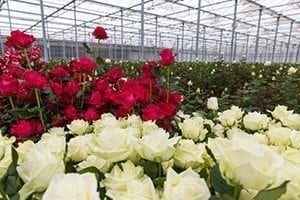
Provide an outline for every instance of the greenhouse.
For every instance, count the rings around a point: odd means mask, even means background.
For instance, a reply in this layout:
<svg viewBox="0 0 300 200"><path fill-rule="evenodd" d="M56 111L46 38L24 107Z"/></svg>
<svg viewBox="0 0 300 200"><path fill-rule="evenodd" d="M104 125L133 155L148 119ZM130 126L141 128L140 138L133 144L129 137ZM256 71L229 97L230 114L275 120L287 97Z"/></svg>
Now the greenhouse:
<svg viewBox="0 0 300 200"><path fill-rule="evenodd" d="M0 199L7 200L300 200L300 0L0 0Z"/></svg>

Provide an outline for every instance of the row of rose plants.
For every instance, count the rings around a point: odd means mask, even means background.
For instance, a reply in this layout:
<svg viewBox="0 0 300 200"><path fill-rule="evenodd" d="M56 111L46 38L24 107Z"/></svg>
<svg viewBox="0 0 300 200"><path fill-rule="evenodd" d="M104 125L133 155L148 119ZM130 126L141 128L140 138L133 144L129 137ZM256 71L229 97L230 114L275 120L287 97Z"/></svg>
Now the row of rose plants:
<svg viewBox="0 0 300 200"><path fill-rule="evenodd" d="M300 114L295 113L284 106L278 106L267 115L256 112L247 113L238 107L234 106L222 112L217 112L218 105L215 97L209 99L207 105L210 110L210 115L205 116L197 112L190 115L178 112L174 121L179 129L171 134L157 125L154 121L143 121L138 115L131 115L125 118L117 118L110 113L101 114L101 119L91 122L80 119L72 121L66 127L53 127L43 134L38 142L28 140L14 147L15 137L0 136L1 157L0 164L0 191L3 199L41 199L45 200L62 199L94 200L99 199L113 199L120 200L139 199L144 200L197 199L201 200L216 199L273 200L280 199L284 200L300 198L300 179L299 175L300 167Z"/></svg>
<svg viewBox="0 0 300 200"><path fill-rule="evenodd" d="M300 113L300 64L264 63L253 63L237 62L233 63L217 62L195 62L179 62L170 66L170 79L173 84L173 89L181 92L185 98L182 109L187 112L191 112L195 109L200 109L205 110L205 103L208 97L215 96L219 98L219 105L221 109L228 109L232 105L236 105L242 107L249 112L255 110L263 112L274 109L277 104L284 105ZM126 61L121 64L126 74L135 75L139 74L140 65L136 62ZM107 60L106 67L113 61Z"/></svg>
<svg viewBox="0 0 300 200"><path fill-rule="evenodd" d="M158 62L149 62L142 65L139 77L129 77L124 75L123 69L114 64L105 72L101 66L102 60L100 57L94 56L95 60L91 57L81 57L77 59L72 59L68 63L55 65L50 65L42 60L41 48L33 45L35 38L32 36L18 30L13 32L8 37L6 43L8 48L5 53L0 58L0 126L4 128L3 133L15 135L18 141L25 140L29 138L38 138L41 133L51 127L59 126L63 126L72 121L78 119L84 119L90 122L99 119L102 113L111 112L117 117L124 117L134 113L141 116L143 120L156 120L159 125L167 129L171 127L170 122L175 115L177 109L182 100L181 94L170 90L169 82L163 84L158 81L159 79L154 72L160 70L164 70L175 61L175 57L170 49L162 50L160 54L161 58ZM101 27L97 27L93 34L100 41L107 38L105 29Z"/></svg>

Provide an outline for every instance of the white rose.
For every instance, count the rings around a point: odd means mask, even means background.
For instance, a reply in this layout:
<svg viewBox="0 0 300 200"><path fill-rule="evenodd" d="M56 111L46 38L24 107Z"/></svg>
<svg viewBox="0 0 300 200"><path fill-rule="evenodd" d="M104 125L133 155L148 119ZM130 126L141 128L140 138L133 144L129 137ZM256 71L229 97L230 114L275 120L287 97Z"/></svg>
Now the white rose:
<svg viewBox="0 0 300 200"><path fill-rule="evenodd" d="M45 149L46 149L47 152L52 153L61 157L63 157L65 152L66 140L64 134L63 136L59 135L53 135L46 133L44 133L41 138L39 142L35 144L36 148Z"/></svg>
<svg viewBox="0 0 300 200"><path fill-rule="evenodd" d="M128 182L127 182L125 191L112 190L108 190L106 194L106 195L112 199L125 200L131 200L135 199L140 200L159 200L158 195L157 195L153 184L151 179L148 177L141 179L135 179Z"/></svg>
<svg viewBox="0 0 300 200"><path fill-rule="evenodd" d="M269 126L268 125L271 120L267 115L258 113L259 112L251 112L244 116L243 121L245 128L249 129L253 131L255 131L265 129Z"/></svg>
<svg viewBox="0 0 300 200"><path fill-rule="evenodd" d="M65 135L64 127L52 127L54 128L50 128L48 131L49 134L59 135L63 136L61 135Z"/></svg>
<svg viewBox="0 0 300 200"><path fill-rule="evenodd" d="M300 168L300 154L299 150L293 148L287 147L285 147L287 148L283 150L280 154L285 160L299 166Z"/></svg>
<svg viewBox="0 0 300 200"><path fill-rule="evenodd" d="M278 180L278 184L280 184L284 181L287 180L291 181L287 184L286 191L279 199L280 200L293 200L300 199L300 175L299 170L300 172L300 166L298 165L299 166L289 163L285 163L284 167L282 167L279 173L279 176L282 178Z"/></svg>
<svg viewBox="0 0 300 200"><path fill-rule="evenodd" d="M200 178L199 175L190 168L178 174L171 168L169 168L167 173L166 182L165 180L164 187L163 200L180 199L196 200L199 199L203 200L207 200L209 199L211 195L204 179Z"/></svg>
<svg viewBox="0 0 300 200"><path fill-rule="evenodd" d="M199 172L200 172L201 168L204 164L203 154L206 153L205 146L204 144L196 144L191 140L180 140L177 146L176 145L176 149L174 157L174 164L179 167L182 168L188 168L190 167Z"/></svg>
<svg viewBox="0 0 300 200"><path fill-rule="evenodd" d="M270 143L276 145L281 145L286 146L291 145L292 138L296 135L296 131L294 131L288 128L282 127L270 126L268 131L266 131L266 135L268 136L269 140Z"/></svg>
<svg viewBox="0 0 300 200"><path fill-rule="evenodd" d="M213 133L219 137L226 137L224 136L225 128L220 124L216 124L212 129Z"/></svg>
<svg viewBox="0 0 300 200"><path fill-rule="evenodd" d="M0 178L7 172L8 168L12 161L12 145L15 141L15 137L9 137L11 138L5 137L4 138L1 134L1 130L0 132Z"/></svg>
<svg viewBox="0 0 300 200"><path fill-rule="evenodd" d="M291 109L290 111L286 109L289 109L285 106L277 105L279 106L275 107L274 111L271 112L272 115L275 119L280 120L283 118L287 117L289 115L293 114L293 112Z"/></svg>
<svg viewBox="0 0 300 200"><path fill-rule="evenodd" d="M226 127L231 127L237 124L242 117L243 115L243 113L241 109L235 106L232 106L231 109L230 109L218 114L219 115L217 119L222 123L220 124Z"/></svg>
<svg viewBox="0 0 300 200"><path fill-rule="evenodd" d="M284 160L277 154L265 146L258 143L255 137L251 135L239 133L236 133L231 140L222 138L209 139L208 144L209 147L220 165L220 170L225 179L232 184L241 184L244 189L259 190L264 189L275 182L277 175L278 170L283 166Z"/></svg>
<svg viewBox="0 0 300 200"><path fill-rule="evenodd" d="M205 139L206 135L208 132L208 130L204 128L204 121L202 117L191 117L193 118L186 119L181 123L179 123L179 128L180 128L182 132L182 136L188 139L191 139L195 141L195 142L199 141L203 141Z"/></svg>
<svg viewBox="0 0 300 200"><path fill-rule="evenodd" d="M157 126L154 122L149 121L145 121L144 123L143 121L142 128L142 135L147 135L153 132L161 129L161 128Z"/></svg>
<svg viewBox="0 0 300 200"><path fill-rule="evenodd" d="M299 149L300 149L300 133L298 130L298 132L295 136L291 138L292 147Z"/></svg>
<svg viewBox="0 0 300 200"><path fill-rule="evenodd" d="M210 110L218 110L218 101L216 97L210 97L207 101L207 108Z"/></svg>
<svg viewBox="0 0 300 200"><path fill-rule="evenodd" d="M89 167L95 167L100 171L103 173L107 172L112 164L102 158L95 156L97 155L90 155L88 156L87 156L86 160L82 161L83 162L78 163L77 167L77 171L79 171Z"/></svg>
<svg viewBox="0 0 300 200"><path fill-rule="evenodd" d="M98 120L93 122L94 130L95 133L100 133L104 128L108 126L109 127L121 127L121 125L120 121L118 121L115 117L115 116L110 113L106 113L101 115L101 119Z"/></svg>
<svg viewBox="0 0 300 200"><path fill-rule="evenodd" d="M110 63L112 61L108 58L106 58L105 61L105 63Z"/></svg>
<svg viewBox="0 0 300 200"><path fill-rule="evenodd" d="M21 142L17 149L18 155L18 164L22 163L23 162L27 159L26 156L29 151L30 150L35 147L35 145L33 141L29 140L26 141L22 143Z"/></svg>
<svg viewBox="0 0 300 200"><path fill-rule="evenodd" d="M77 135L81 135L85 134L88 129L89 125L87 121L81 120L75 120L71 122L72 123L67 125L67 126L69 130L70 130L72 134Z"/></svg>
<svg viewBox="0 0 300 200"><path fill-rule="evenodd" d="M40 148L36 148L28 153L27 160L19 165L17 169L19 175L25 183L19 192L20 196L20 200L24 200L34 192L43 192L47 188L50 181L53 176L58 173L63 173L65 169L63 158L57 155L53 154L49 152L45 149Z"/></svg>
<svg viewBox="0 0 300 200"><path fill-rule="evenodd" d="M300 131L300 114L292 114L290 115L289 115L283 118L281 118L281 121L283 125L296 130Z"/></svg>
<svg viewBox="0 0 300 200"><path fill-rule="evenodd" d="M70 173L68 174L58 174L52 178L48 188L44 194L42 200L52 200L56 199L63 200L99 200L99 194L97 191L97 182L96 178L94 174L90 173L80 174Z"/></svg>
<svg viewBox="0 0 300 200"><path fill-rule="evenodd" d="M291 67L288 69L288 75L289 75L293 74L297 72L297 68Z"/></svg>
<svg viewBox="0 0 300 200"><path fill-rule="evenodd" d="M272 62L271 64L271 61L266 61L264 64L264 66L271 66Z"/></svg>
<svg viewBox="0 0 300 200"><path fill-rule="evenodd" d="M128 160L124 163L120 163L121 167L118 165L114 165L114 166L110 173L105 173L105 178L101 184L106 187L107 190L120 191L126 191L127 187L127 183L133 180L138 179L145 177L144 173L143 172L143 168L140 166L136 166L130 161Z"/></svg>
<svg viewBox="0 0 300 200"><path fill-rule="evenodd" d="M103 129L101 133L96 136L93 140L95 145L91 146L93 153L101 158L106 160L110 162L116 162L120 161L125 160L130 156L137 145L138 141L138 139L127 132L126 129L111 127L108 126Z"/></svg>
<svg viewBox="0 0 300 200"><path fill-rule="evenodd" d="M86 141L90 139L85 135L83 136L78 136L74 138L71 139L68 143L67 153L67 157L74 161L82 161L87 158L88 154L92 153L91 152L91 150L89 147Z"/></svg>
<svg viewBox="0 0 300 200"><path fill-rule="evenodd" d="M155 131L149 134L144 136L140 139L139 144L136 149L136 150L141 157L148 160L157 162L161 162L169 160L172 158L175 152L175 145L178 141L180 137L176 137L169 139L169 134L163 130L162 129L158 131Z"/></svg>
<svg viewBox="0 0 300 200"><path fill-rule="evenodd" d="M127 127L133 127L139 129L141 129L143 124L143 122L141 118L139 116L135 115L131 115L126 119L122 119L122 122L121 120L122 127L126 128Z"/></svg>

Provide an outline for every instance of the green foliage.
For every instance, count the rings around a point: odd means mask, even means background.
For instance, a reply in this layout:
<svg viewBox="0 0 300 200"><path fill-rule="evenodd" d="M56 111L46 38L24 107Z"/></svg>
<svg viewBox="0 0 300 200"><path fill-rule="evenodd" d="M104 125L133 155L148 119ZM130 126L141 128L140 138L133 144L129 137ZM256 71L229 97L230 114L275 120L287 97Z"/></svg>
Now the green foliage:
<svg viewBox="0 0 300 200"><path fill-rule="evenodd" d="M256 197L254 197L254 200L275 200L279 199L281 195L283 195L286 191L286 187L289 181L286 181L279 186L278 187L267 190L263 190L258 193Z"/></svg>

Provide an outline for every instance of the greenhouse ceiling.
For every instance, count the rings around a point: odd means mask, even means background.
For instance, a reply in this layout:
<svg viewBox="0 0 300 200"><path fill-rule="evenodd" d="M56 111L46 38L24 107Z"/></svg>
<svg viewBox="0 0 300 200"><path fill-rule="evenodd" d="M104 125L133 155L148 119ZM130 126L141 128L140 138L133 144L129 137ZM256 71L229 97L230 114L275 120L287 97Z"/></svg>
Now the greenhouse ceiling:
<svg viewBox="0 0 300 200"><path fill-rule="evenodd" d="M43 0L43 6L46 31L47 38L56 39L87 41L95 41L91 34L95 26L100 25L106 28L111 38L105 42L112 43L152 46L159 47L163 46L172 47L180 41L183 48L193 48L196 39L207 38L207 43L215 44L224 42L230 46L233 41L239 45L256 45L265 46L277 44L283 45L289 48L300 44L300 0L176 0L62 0ZM11 30L18 29L27 31L39 38L43 38L41 15L41 0L0 0L1 4L0 19L0 30L2 35L8 35Z"/></svg>

